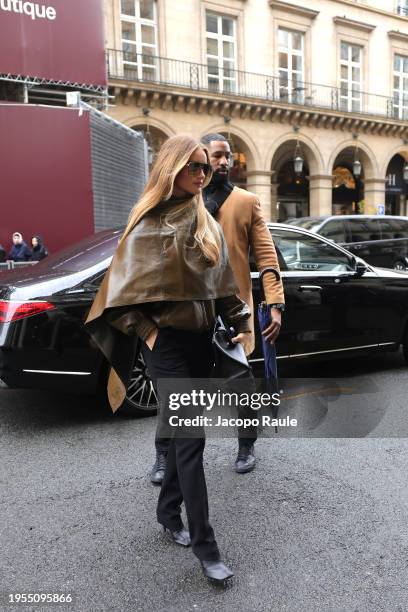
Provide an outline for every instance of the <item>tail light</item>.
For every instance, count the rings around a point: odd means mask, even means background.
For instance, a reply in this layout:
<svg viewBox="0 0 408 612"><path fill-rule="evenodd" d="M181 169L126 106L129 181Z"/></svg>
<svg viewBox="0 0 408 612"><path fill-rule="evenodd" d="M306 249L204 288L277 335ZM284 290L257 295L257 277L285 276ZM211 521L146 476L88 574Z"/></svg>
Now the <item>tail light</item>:
<svg viewBox="0 0 408 612"><path fill-rule="evenodd" d="M0 323L7 323L23 319L27 317L42 313L56 308L54 305L45 301L26 301L28 302L14 301L0 300Z"/></svg>

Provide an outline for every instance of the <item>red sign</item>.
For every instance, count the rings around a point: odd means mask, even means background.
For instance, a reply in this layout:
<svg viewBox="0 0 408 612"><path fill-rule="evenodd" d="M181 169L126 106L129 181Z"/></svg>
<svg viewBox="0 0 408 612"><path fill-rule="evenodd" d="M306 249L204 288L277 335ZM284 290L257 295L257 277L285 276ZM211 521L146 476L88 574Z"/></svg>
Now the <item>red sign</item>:
<svg viewBox="0 0 408 612"><path fill-rule="evenodd" d="M107 86L107 79L104 46L104 23L103 0L40 0L36 1L14 0L0 0L0 74L22 75L26 77L36 77L85 85Z"/></svg>
<svg viewBox="0 0 408 612"><path fill-rule="evenodd" d="M79 113L77 109L11 104L0 104L0 169L1 181L0 204L1 215L0 232L0 243L8 252L12 243L12 233L21 232L28 245L33 235L40 234L51 253L94 233L90 122L88 112Z"/></svg>

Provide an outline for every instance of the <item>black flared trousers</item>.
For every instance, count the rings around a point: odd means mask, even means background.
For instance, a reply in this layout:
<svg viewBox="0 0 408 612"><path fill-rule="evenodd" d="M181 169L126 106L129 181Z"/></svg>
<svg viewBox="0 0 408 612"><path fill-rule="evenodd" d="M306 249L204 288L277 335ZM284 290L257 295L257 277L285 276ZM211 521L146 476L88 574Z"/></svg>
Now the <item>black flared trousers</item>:
<svg viewBox="0 0 408 612"><path fill-rule="evenodd" d="M220 556L213 530L209 522L208 498L203 463L203 455L205 444L205 437L189 438L174 436L168 442L166 468L157 506L157 518L159 523L175 531L181 527L181 504L184 500L193 552L201 560L218 560ZM213 351L210 332L198 333L168 328L161 328L152 351L144 343L142 349L146 364L155 383L160 379L171 379L208 378L213 365Z"/></svg>

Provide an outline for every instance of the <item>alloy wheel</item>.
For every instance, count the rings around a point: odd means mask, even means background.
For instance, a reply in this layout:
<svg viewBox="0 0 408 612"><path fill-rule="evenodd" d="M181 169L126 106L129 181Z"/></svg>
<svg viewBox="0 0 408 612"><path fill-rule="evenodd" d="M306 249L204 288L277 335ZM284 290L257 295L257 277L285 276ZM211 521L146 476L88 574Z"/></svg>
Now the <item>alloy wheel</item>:
<svg viewBox="0 0 408 612"><path fill-rule="evenodd" d="M129 385L127 389L126 400L128 407L133 407L138 410L153 414L157 411L158 401L156 393L141 352L140 352L136 360L132 373Z"/></svg>

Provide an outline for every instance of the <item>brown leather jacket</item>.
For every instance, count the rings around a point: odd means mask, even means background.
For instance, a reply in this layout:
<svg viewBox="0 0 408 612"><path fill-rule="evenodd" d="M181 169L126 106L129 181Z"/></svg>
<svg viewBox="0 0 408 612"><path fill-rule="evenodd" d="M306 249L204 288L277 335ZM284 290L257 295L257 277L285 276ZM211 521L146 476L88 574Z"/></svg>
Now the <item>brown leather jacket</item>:
<svg viewBox="0 0 408 612"><path fill-rule="evenodd" d="M226 243L220 227L221 254L218 263L211 267L193 242L196 218L196 202L194 198L177 206L168 201L160 204L145 216L119 245L90 310L85 324L94 341L112 365L108 388L108 394L112 409L117 409L125 398L127 383L134 363L137 336L145 340L155 327L168 327L196 331L211 329L216 314L223 315L227 323L234 326L237 332L249 330L248 320L250 316L249 307L237 296L238 290L228 259Z"/></svg>
<svg viewBox="0 0 408 612"><path fill-rule="evenodd" d="M157 328L170 327L181 330L196 331L207 331L213 328L216 316L220 315L229 326L233 326L237 333L251 331L249 323L250 311L249 306L235 295L215 300L204 300L169 302L159 302L132 308L116 309L112 312L107 314L107 319L113 327L128 335L137 334L142 340L146 340L152 331Z"/></svg>

